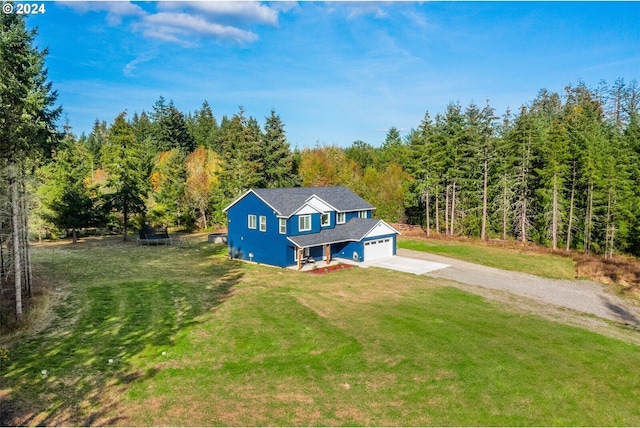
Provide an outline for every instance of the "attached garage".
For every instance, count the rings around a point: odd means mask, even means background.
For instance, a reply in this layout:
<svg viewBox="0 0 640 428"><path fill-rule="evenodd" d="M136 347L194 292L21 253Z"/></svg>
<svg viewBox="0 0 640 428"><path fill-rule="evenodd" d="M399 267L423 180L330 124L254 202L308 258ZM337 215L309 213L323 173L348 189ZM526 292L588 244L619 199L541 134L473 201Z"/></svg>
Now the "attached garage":
<svg viewBox="0 0 640 428"><path fill-rule="evenodd" d="M367 241L364 242L364 261L369 261L387 257L393 256L394 240L391 236L383 238Z"/></svg>

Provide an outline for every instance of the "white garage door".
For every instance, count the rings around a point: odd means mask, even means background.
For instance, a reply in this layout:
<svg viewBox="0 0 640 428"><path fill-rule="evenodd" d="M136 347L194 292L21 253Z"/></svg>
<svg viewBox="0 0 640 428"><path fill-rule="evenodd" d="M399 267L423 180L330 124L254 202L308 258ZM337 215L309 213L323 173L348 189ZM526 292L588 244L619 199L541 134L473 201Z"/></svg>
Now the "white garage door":
<svg viewBox="0 0 640 428"><path fill-rule="evenodd" d="M393 238L382 238L382 239L367 241L364 244L364 261L369 261L381 258L387 257L391 257L393 254Z"/></svg>

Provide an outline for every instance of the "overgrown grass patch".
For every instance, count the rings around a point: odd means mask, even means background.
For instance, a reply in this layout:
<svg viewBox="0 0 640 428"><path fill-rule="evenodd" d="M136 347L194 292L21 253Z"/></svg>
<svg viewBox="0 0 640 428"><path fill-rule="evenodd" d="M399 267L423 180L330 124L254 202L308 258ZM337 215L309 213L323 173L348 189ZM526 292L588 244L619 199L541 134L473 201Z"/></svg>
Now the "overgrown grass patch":
<svg viewBox="0 0 640 428"><path fill-rule="evenodd" d="M408 249L433 253L483 265L513 271L522 272L555 279L576 279L575 261L568 257L556 254L531 251L525 249L517 250L476 243L468 243L457 241L431 240L424 239L400 239L397 247Z"/></svg>

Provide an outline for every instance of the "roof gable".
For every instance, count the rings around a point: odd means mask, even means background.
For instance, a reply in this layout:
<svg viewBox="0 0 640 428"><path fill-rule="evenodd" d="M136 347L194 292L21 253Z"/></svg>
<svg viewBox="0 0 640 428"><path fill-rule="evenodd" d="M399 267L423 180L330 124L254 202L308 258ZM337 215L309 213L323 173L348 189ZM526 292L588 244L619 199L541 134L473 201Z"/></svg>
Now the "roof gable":
<svg viewBox="0 0 640 428"><path fill-rule="evenodd" d="M279 215L285 217L289 217L308 203L315 208L321 210L327 206L332 210L334 209L340 212L367 210L373 210L375 207L347 188L343 186L332 186L328 187L306 187L284 188L265 188L251 189L238 198L222 211L227 212L231 207L248 194L253 193L271 208Z"/></svg>

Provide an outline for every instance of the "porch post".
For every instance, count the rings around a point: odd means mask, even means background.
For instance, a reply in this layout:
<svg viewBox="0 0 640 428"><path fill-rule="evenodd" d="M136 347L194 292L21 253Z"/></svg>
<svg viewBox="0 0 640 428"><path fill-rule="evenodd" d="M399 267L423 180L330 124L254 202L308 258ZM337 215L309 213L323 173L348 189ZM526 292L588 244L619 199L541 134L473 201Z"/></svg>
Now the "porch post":
<svg viewBox="0 0 640 428"><path fill-rule="evenodd" d="M331 246L330 244L326 244L325 246L326 264L329 264L331 261L331 254L330 250Z"/></svg>
<svg viewBox="0 0 640 428"><path fill-rule="evenodd" d="M298 257L297 258L297 270L300 271L302 266L302 254L303 252L301 248L297 247L297 249L296 249Z"/></svg>

